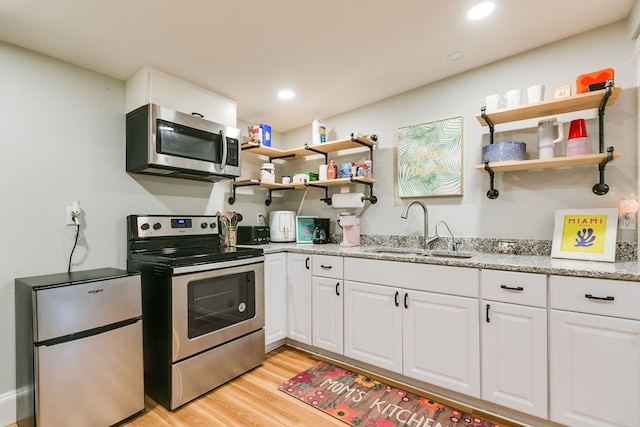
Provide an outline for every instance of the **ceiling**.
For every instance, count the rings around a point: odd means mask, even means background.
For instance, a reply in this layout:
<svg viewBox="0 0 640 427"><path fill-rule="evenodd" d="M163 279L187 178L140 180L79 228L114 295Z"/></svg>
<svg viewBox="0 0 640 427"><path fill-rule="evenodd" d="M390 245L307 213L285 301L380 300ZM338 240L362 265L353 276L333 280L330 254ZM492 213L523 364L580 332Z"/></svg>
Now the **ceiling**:
<svg viewBox="0 0 640 427"><path fill-rule="evenodd" d="M601 0L495 0L495 12L483 21L466 20L466 11L481 0L326 0L320 1L282 0L0 0L0 40L42 53L124 81L144 64L236 100L238 104L238 118L249 123L268 123L279 133L310 124L315 117L326 118L525 51L626 18L630 13L634 0L606 0L606 8ZM284 88L293 89L298 96L288 101L277 99L276 92ZM455 61L447 59L448 55L460 51L464 57Z"/></svg>

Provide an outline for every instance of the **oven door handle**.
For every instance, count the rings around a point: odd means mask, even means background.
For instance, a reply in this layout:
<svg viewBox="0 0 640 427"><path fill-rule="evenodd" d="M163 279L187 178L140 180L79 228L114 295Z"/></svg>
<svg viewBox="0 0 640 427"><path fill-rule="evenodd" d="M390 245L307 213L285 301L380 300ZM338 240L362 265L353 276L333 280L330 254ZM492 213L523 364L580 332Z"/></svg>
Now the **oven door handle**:
<svg viewBox="0 0 640 427"><path fill-rule="evenodd" d="M264 262L265 256L254 256L250 257L242 258L234 260L203 264L198 264L187 266L173 268L173 274L177 275L181 274L192 273L203 271L207 271L218 270L226 268L241 266Z"/></svg>

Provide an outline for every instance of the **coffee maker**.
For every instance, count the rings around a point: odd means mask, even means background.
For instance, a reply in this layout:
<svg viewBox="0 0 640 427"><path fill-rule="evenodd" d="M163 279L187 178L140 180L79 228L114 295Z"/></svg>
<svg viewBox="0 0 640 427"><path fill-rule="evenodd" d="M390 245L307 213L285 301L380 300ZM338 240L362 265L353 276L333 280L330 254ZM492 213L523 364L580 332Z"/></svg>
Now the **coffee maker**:
<svg viewBox="0 0 640 427"><path fill-rule="evenodd" d="M313 235L313 240L312 240L314 244L325 244L330 242L330 231L329 233L330 219L328 218L314 218L314 225L315 227Z"/></svg>
<svg viewBox="0 0 640 427"><path fill-rule="evenodd" d="M360 246L360 219L355 213L349 212L342 212L339 216L338 224L343 230L343 238L340 246L350 247L353 246Z"/></svg>

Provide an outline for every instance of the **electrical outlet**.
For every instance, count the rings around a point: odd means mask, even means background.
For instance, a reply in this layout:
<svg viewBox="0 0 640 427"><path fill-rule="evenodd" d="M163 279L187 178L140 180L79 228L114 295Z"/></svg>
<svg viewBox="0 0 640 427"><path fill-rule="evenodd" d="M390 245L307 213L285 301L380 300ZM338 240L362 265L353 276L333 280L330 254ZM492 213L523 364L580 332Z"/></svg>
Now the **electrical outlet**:
<svg viewBox="0 0 640 427"><path fill-rule="evenodd" d="M73 206L67 206L66 209L66 225L71 226L75 225L76 224L74 221L72 213L73 211Z"/></svg>
<svg viewBox="0 0 640 427"><path fill-rule="evenodd" d="M263 220L265 225L266 223L266 217L264 217L264 213L260 212L259 211L256 215L256 224L259 225L263 224Z"/></svg>
<svg viewBox="0 0 640 427"><path fill-rule="evenodd" d="M618 230L636 230L637 225L636 214L634 213L628 214L626 215L621 212L619 214Z"/></svg>

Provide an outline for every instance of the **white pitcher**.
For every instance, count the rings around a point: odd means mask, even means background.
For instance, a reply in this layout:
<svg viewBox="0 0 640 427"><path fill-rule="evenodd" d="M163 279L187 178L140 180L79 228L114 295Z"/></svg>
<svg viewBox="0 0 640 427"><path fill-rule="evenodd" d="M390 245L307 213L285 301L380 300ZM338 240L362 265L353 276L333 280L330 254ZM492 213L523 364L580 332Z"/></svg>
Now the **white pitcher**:
<svg viewBox="0 0 640 427"><path fill-rule="evenodd" d="M550 119L546 119L538 122L538 140L539 158L544 159L555 158L555 148L557 143L561 142L564 138L562 122L559 122L555 117Z"/></svg>

